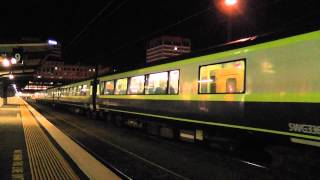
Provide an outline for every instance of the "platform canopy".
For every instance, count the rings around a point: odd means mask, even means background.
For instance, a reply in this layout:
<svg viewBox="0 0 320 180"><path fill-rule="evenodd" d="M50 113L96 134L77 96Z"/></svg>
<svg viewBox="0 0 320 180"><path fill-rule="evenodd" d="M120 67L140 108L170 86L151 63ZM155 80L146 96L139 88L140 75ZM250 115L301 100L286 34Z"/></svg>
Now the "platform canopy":
<svg viewBox="0 0 320 180"><path fill-rule="evenodd" d="M53 53L52 52L56 46L61 46L55 41L49 40L51 41L43 42L36 41L34 42L0 42L0 86L14 82L19 87L23 87L27 84L29 80L33 79L33 76L41 64L42 61L52 56L60 56Z"/></svg>

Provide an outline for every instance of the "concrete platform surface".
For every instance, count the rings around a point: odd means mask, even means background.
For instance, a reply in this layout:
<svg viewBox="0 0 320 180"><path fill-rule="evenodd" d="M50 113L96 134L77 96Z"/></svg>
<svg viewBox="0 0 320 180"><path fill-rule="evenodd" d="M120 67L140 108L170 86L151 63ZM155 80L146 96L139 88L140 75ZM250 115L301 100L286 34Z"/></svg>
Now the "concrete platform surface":
<svg viewBox="0 0 320 180"><path fill-rule="evenodd" d="M8 104L0 107L0 179L113 179L122 179L113 172L75 142L52 124L43 116L23 100L18 97L13 97L8 99Z"/></svg>

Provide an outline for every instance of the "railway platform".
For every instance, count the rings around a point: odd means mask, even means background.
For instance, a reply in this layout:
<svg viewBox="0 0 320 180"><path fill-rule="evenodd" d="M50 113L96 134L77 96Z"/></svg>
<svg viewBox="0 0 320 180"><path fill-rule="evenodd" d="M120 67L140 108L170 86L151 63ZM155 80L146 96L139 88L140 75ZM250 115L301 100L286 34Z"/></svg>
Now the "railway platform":
<svg viewBox="0 0 320 180"><path fill-rule="evenodd" d="M66 135L51 123L43 116L26 102L22 99L18 97L8 98L8 104L0 106L0 179L122 179L115 172L107 167L99 161L76 142Z"/></svg>

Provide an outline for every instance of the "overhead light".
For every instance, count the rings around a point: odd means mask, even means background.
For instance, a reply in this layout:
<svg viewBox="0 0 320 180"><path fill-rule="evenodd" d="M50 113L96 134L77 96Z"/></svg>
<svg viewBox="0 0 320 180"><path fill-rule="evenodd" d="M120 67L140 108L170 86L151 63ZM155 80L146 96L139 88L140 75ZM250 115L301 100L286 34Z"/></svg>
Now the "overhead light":
<svg viewBox="0 0 320 180"><path fill-rule="evenodd" d="M10 74L9 77L9 79L14 79L14 75Z"/></svg>
<svg viewBox="0 0 320 180"><path fill-rule="evenodd" d="M4 58L2 62L3 66L5 67L9 67L10 65L10 61L6 58Z"/></svg>
<svg viewBox="0 0 320 180"><path fill-rule="evenodd" d="M58 44L57 41L53 40L48 40L48 44L51 45L57 45Z"/></svg>
<svg viewBox="0 0 320 180"><path fill-rule="evenodd" d="M17 60L15 58L11 58L11 64L17 64Z"/></svg>
<svg viewBox="0 0 320 180"><path fill-rule="evenodd" d="M236 4L237 4L237 0L225 0L225 4L228 6L232 6Z"/></svg>
<svg viewBox="0 0 320 180"><path fill-rule="evenodd" d="M38 74L37 78L41 78L40 74L39 76Z"/></svg>

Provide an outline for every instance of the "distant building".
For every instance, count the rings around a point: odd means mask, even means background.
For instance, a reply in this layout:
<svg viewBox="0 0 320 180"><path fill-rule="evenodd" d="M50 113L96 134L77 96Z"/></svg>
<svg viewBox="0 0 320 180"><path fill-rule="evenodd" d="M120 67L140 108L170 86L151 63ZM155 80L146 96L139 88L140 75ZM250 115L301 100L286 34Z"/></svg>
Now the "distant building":
<svg viewBox="0 0 320 180"><path fill-rule="evenodd" d="M90 78L94 76L96 70L94 66L88 66L77 64L74 65L66 64L62 61L56 61L48 60L43 62L35 75L35 78L39 79L60 81L63 82L69 82L81 80ZM109 67L103 67L99 66L99 74L101 74L105 73L109 71Z"/></svg>
<svg viewBox="0 0 320 180"><path fill-rule="evenodd" d="M147 63L157 61L179 55L189 53L191 52L191 44L190 39L180 37L172 36L162 36L151 40L147 43L147 47L146 54Z"/></svg>
<svg viewBox="0 0 320 180"><path fill-rule="evenodd" d="M93 76L95 73L95 68L92 66L83 66L78 64L76 65L70 65L66 64L65 65L63 61L44 61L41 66L38 70L36 74L35 73L36 78L49 79L56 79L54 80L62 79L65 81L70 81L86 79Z"/></svg>
<svg viewBox="0 0 320 180"><path fill-rule="evenodd" d="M44 60L41 65L37 71L34 75L33 81L29 81L23 89L25 91L32 92L40 90L44 90L51 87L62 85L68 83L75 82L91 78L93 78L96 72L95 66L88 66L77 64L73 65L69 64L65 64L62 60ZM99 66L98 74L100 75L109 72L110 68L106 67Z"/></svg>

